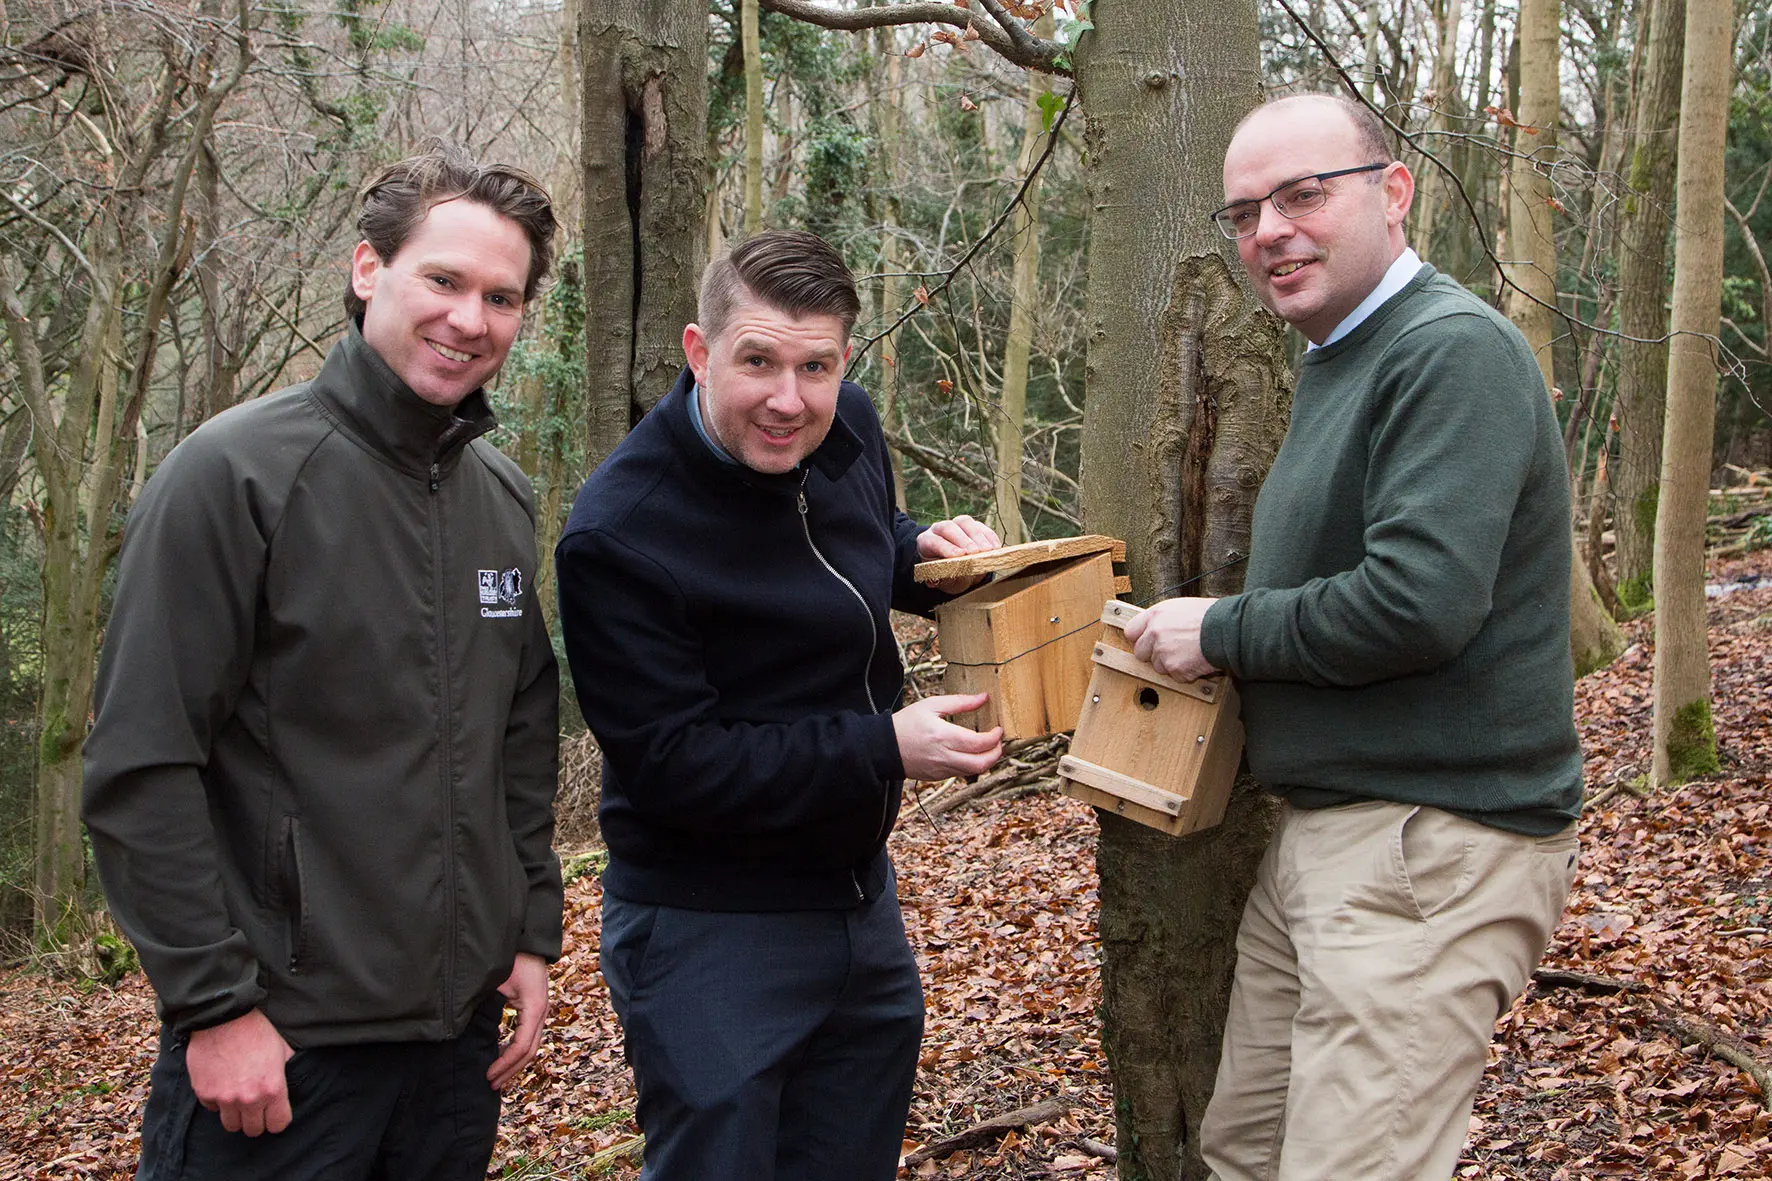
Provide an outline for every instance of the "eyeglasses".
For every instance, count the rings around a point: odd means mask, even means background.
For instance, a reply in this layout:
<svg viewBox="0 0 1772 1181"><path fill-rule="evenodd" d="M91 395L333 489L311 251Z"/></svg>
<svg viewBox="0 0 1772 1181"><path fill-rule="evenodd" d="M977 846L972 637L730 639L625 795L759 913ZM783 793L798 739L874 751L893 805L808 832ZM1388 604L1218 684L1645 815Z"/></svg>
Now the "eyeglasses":
<svg viewBox="0 0 1772 1181"><path fill-rule="evenodd" d="M1388 167L1388 163L1381 162L1312 175L1288 182L1259 199L1236 202L1215 211L1209 216L1227 239L1238 240L1254 235L1259 225L1261 200L1271 201L1276 211L1288 219L1297 219L1317 210L1325 204L1328 194L1322 182L1338 177L1381 170Z"/></svg>

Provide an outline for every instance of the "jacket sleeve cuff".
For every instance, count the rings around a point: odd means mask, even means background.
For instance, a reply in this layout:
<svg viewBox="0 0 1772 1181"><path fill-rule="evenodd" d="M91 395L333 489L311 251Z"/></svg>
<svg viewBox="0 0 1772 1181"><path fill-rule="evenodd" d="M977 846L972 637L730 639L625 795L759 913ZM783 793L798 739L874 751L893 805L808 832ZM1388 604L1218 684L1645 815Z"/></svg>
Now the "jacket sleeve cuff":
<svg viewBox="0 0 1772 1181"><path fill-rule="evenodd" d="M527 923L517 940L516 952L536 955L551 964L557 962L562 954L562 901L560 893L551 893L549 897L539 900L532 898Z"/></svg>
<svg viewBox="0 0 1772 1181"><path fill-rule="evenodd" d="M1235 674L1239 671L1234 667L1232 656L1236 634L1242 612L1243 596L1236 595L1221 598L1210 606L1202 619L1200 640L1202 656L1215 667Z"/></svg>
<svg viewBox="0 0 1772 1181"><path fill-rule="evenodd" d="M874 765L883 768L882 778L890 782L901 782L905 777L901 754L898 746L892 713L883 713L864 719L866 739L868 744L870 758Z"/></svg>
<svg viewBox="0 0 1772 1181"><path fill-rule="evenodd" d="M162 1018L175 1035L186 1036L194 1032L214 1027L243 1016L261 1005L266 995L265 988L256 984L221 994L202 1003L175 1008L163 1005Z"/></svg>
<svg viewBox="0 0 1772 1181"><path fill-rule="evenodd" d="M913 570L918 563L917 539L926 529L900 514L901 523L906 527L899 529L897 542L898 546L892 601L893 609L927 618L932 617L936 608L956 597L932 586L916 583Z"/></svg>

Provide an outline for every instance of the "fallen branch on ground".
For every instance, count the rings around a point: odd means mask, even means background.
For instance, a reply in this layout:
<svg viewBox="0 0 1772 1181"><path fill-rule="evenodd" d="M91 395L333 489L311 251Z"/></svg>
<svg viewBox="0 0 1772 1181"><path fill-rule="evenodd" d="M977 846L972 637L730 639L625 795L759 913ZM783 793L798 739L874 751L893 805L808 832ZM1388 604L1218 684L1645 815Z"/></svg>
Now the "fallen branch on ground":
<svg viewBox="0 0 1772 1181"><path fill-rule="evenodd" d="M1614 995L1620 992L1642 991L1643 985L1631 981L1572 970L1539 967L1532 974L1532 984L1544 988L1577 988L1591 996L1601 996Z"/></svg>
<svg viewBox="0 0 1772 1181"><path fill-rule="evenodd" d="M1685 1043L1706 1048L1711 1054L1747 1073L1759 1089L1762 1106L1772 1111L1772 1065L1757 1057L1752 1048L1740 1038L1701 1018L1682 1013L1661 1002L1654 1002L1661 1027L1679 1036Z"/></svg>
<svg viewBox="0 0 1772 1181"><path fill-rule="evenodd" d="M1749 1075L1759 1089L1762 1105L1772 1111L1772 1066L1756 1054L1754 1048L1742 1039L1704 1019L1681 1011L1661 1000L1648 998L1659 1025L1686 1044L1698 1046ZM1645 986L1635 982L1576 971L1541 967L1532 974L1532 985L1544 988L1577 988L1591 996L1609 996L1624 992L1643 992Z"/></svg>
<svg viewBox="0 0 1772 1181"><path fill-rule="evenodd" d="M638 1161L644 1147L644 1135L636 1135L597 1152L589 1158L585 1166L588 1172L594 1174L608 1168L623 1158Z"/></svg>
<svg viewBox="0 0 1772 1181"><path fill-rule="evenodd" d="M946 1138L906 1156L903 1163L907 1168L915 1168L927 1161L942 1159L956 1152L980 1146L1011 1130L1023 1130L1055 1119L1069 1110L1069 1103L1059 1099L1051 1099L985 1120L954 1136Z"/></svg>
<svg viewBox="0 0 1772 1181"><path fill-rule="evenodd" d="M1048 773L1003 787L989 794L985 799L993 801L1000 800L1015 800L1026 796L1059 791L1060 779L1055 773L1056 768L1053 766L1041 769Z"/></svg>
<svg viewBox="0 0 1772 1181"><path fill-rule="evenodd" d="M1604 804L1621 791L1627 792L1639 799L1648 799L1652 794L1651 790L1633 778L1620 778L1592 797L1584 801L1583 808L1596 808Z"/></svg>

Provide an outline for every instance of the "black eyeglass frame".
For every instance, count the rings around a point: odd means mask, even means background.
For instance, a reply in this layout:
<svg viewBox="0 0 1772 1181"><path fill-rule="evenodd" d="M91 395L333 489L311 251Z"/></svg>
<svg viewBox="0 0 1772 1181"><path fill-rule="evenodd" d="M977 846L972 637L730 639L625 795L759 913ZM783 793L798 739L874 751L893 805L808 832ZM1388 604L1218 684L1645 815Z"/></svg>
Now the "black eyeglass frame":
<svg viewBox="0 0 1772 1181"><path fill-rule="evenodd" d="M1276 211L1291 220L1306 216L1321 208L1320 204L1296 214L1290 214L1273 199L1275 195L1306 181L1321 182L1339 177L1376 171L1390 167L1388 162L1378 162L1350 168L1300 176L1277 187L1261 198L1232 202L1213 211L1208 217L1227 239L1237 241L1252 236L1257 232L1258 227L1244 234L1232 235L1219 217L1235 208L1246 205L1258 206L1264 201L1272 203Z"/></svg>

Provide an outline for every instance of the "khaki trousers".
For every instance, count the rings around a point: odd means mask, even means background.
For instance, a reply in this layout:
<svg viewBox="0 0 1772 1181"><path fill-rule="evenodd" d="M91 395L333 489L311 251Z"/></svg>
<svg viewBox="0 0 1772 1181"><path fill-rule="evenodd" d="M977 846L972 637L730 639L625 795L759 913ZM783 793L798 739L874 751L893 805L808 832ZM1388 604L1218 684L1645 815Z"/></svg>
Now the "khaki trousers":
<svg viewBox="0 0 1772 1181"><path fill-rule="evenodd" d="M1578 849L1574 826L1548 838L1499 831L1432 808L1373 802L1316 810L1286 808L1262 863L1238 933L1238 958L1219 1072L1201 1132L1204 1158L1220 1181L1433 1181L1453 1175L1496 1021L1527 982L1557 924L1575 872Z"/></svg>

